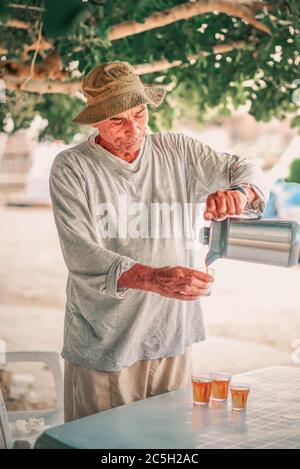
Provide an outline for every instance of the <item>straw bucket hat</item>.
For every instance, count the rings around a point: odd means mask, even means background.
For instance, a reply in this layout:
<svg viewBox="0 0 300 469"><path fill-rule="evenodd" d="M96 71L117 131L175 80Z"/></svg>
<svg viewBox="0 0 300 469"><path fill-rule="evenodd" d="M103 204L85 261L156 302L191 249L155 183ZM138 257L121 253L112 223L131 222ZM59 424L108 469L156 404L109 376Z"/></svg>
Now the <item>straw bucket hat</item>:
<svg viewBox="0 0 300 469"><path fill-rule="evenodd" d="M166 91L162 86L145 84L140 79L132 66L127 62L115 61L101 64L93 69L83 78L81 86L82 91L87 101L86 107L71 121L78 124L89 124L98 123L142 104L151 104L157 107L164 99Z"/></svg>

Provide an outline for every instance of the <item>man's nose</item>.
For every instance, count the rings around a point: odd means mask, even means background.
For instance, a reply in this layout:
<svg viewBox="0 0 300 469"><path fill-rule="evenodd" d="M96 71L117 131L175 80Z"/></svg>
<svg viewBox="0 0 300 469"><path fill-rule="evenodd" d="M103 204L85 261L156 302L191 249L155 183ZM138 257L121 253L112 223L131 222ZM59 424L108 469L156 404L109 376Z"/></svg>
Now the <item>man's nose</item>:
<svg viewBox="0 0 300 469"><path fill-rule="evenodd" d="M131 121L127 121L126 126L126 132L128 135L132 135L136 134L139 130L137 123L133 120Z"/></svg>

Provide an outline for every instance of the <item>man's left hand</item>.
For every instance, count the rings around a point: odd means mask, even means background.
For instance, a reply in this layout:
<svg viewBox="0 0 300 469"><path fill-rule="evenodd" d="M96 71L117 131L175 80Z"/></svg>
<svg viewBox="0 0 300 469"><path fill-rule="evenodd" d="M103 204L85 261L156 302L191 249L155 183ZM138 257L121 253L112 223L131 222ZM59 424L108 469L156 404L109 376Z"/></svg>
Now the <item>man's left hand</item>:
<svg viewBox="0 0 300 469"><path fill-rule="evenodd" d="M248 201L247 197L240 191L236 190L227 190L223 191L219 190L218 191L209 195L206 202L206 208L204 214L204 218L207 220L217 219L221 218L224 219L229 217L233 215L241 215L244 211Z"/></svg>

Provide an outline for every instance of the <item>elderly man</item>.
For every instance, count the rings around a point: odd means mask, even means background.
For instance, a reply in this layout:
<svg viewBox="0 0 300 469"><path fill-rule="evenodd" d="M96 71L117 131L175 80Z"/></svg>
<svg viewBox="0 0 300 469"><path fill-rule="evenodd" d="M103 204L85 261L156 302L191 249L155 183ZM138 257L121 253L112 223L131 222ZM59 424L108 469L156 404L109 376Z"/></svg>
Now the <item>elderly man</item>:
<svg viewBox="0 0 300 469"><path fill-rule="evenodd" d="M99 65L83 78L82 88L88 103L73 122L92 126L97 131L83 142L58 154L51 168L50 189L55 220L64 259L68 269L66 313L65 318L63 357L65 361L65 420L67 421L188 385L190 380L192 344L204 340L205 336L200 297L206 295L213 278L194 268L195 250L190 243L200 212L183 210L188 206L206 202L204 217L206 221L241 213L247 208L263 213L268 195L262 171L251 162L234 155L219 153L195 139L176 132L147 133L148 114L147 104L158 106L165 97L165 89L157 85L144 85L128 62L112 62ZM186 216L184 234L180 228L180 217L173 216L175 212ZM170 216L168 227L163 226L167 218L166 206L177 209Z"/></svg>

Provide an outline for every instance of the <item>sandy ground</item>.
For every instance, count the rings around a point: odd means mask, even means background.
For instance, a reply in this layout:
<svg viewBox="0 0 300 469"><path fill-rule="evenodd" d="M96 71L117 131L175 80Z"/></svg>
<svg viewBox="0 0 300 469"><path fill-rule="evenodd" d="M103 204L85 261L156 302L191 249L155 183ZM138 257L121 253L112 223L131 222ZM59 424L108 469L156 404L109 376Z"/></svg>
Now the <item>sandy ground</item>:
<svg viewBox="0 0 300 469"><path fill-rule="evenodd" d="M300 337L300 308L299 304L300 268L290 269L224 260L219 260L213 265L216 269L216 280L214 284L212 296L203 299L208 338L207 342L193 345L194 372L214 370L229 370L235 373L275 365L300 366L292 361L293 346ZM51 209L47 208L0 208L0 338L6 342L7 351L24 350L61 350L67 272L62 256ZM52 402L54 393L51 384L48 370L43 367L35 368L29 364L21 364L17 370L32 373L35 378L39 400L48 403Z"/></svg>

